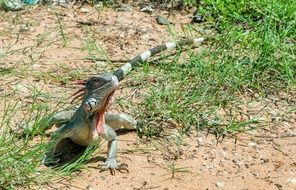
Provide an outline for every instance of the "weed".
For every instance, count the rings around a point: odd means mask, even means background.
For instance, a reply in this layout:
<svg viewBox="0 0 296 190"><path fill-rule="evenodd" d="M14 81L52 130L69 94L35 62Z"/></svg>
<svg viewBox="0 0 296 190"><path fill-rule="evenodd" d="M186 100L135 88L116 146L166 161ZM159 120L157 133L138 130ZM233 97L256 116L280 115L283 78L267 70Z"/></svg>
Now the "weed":
<svg viewBox="0 0 296 190"><path fill-rule="evenodd" d="M109 58L105 51L97 45L95 40L92 37L88 36L85 41L84 44L84 48L83 46L82 50L86 50L88 52L89 58L90 59L94 62L96 62L97 58L96 59L97 55L99 55L105 59L103 60L105 60L109 63L111 63Z"/></svg>
<svg viewBox="0 0 296 190"><path fill-rule="evenodd" d="M190 173L190 172L187 167L177 167L175 163L170 163L167 167L168 170L172 172L171 180L172 179L176 178L175 177L176 173Z"/></svg>
<svg viewBox="0 0 296 190"><path fill-rule="evenodd" d="M165 160L170 161L180 159L183 154L184 154L184 150L182 148L184 141L184 134L181 132L179 131L172 135L166 136L159 140L155 139L152 143L156 148L162 152L163 158Z"/></svg>
<svg viewBox="0 0 296 190"><path fill-rule="evenodd" d="M35 130L28 130L24 138L19 138L19 133L14 130L18 127L13 125L14 122L16 126L21 124L17 122L25 121L23 120L31 121L35 120L34 126L38 123L39 127L44 124L44 119L47 115L47 111L43 106L39 106L36 102L33 103L30 109L27 110L28 117L20 120L20 109L19 102L10 103L4 98L0 99L4 104L4 108L0 125L0 132L1 130L0 139L0 186L5 189L16 188L20 186L24 187L25 186L29 187L31 185L41 184L54 177L53 172L39 168L40 162L43 156L44 151L46 147L41 137L38 143L30 141L33 134L35 134ZM23 125L27 125L24 122Z"/></svg>
<svg viewBox="0 0 296 190"><path fill-rule="evenodd" d="M59 27L60 32L63 39L63 47L66 47L68 42L67 36L66 36L64 27L61 21L61 20L57 14L56 16Z"/></svg>

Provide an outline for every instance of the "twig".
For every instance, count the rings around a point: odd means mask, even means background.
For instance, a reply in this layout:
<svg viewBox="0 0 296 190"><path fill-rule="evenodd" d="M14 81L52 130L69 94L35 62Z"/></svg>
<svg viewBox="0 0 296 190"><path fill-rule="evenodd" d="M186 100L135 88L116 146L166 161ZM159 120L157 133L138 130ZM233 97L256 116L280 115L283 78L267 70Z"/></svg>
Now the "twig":
<svg viewBox="0 0 296 190"><path fill-rule="evenodd" d="M64 29L61 23L60 19L56 13L56 15L57 19L61 34L63 38L64 43L63 47L66 47L67 43L67 39L65 33L64 34Z"/></svg>
<svg viewBox="0 0 296 190"><path fill-rule="evenodd" d="M80 25L82 25L91 26L99 24L99 22L98 21L88 20L86 21L75 21Z"/></svg>
<svg viewBox="0 0 296 190"><path fill-rule="evenodd" d="M272 140L272 147L276 150L280 152L285 156L288 156L288 154L284 152L276 146L281 146L277 144Z"/></svg>
<svg viewBox="0 0 296 190"><path fill-rule="evenodd" d="M292 133L287 133L286 131L286 133L276 136L265 136L257 135L254 137L260 138L264 138L270 140L282 138L296 137L296 134Z"/></svg>

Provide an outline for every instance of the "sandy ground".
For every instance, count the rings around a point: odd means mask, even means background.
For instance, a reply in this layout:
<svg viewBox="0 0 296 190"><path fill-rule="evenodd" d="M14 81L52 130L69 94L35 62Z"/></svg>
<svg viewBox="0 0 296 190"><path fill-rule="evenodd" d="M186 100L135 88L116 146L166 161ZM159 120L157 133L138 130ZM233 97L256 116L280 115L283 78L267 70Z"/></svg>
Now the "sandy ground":
<svg viewBox="0 0 296 190"><path fill-rule="evenodd" d="M181 146L177 146L173 137L168 137L161 139L146 140L140 139L134 132L119 134L119 145L118 160L128 164L130 173L122 173L118 172L113 176L108 172L100 173L96 166L103 161L106 156L106 147L97 153L95 158L81 171L77 173L77 177L70 181L66 180L55 181L42 187L44 189L129 189L139 190L158 189L164 190L179 189L213 190L211 189L239 190L268 189L296 189L296 118L294 112L286 112L295 104L296 100L295 95L272 97L260 102L250 102L243 106L246 113L255 112L260 112L265 122L258 130L226 137L217 141L214 135L203 132L195 132L185 137ZM9 68L16 74L8 75L0 75L1 79L0 93L12 93L12 100L22 98L22 105L26 107L30 102L25 99L30 97L32 84L46 95L50 96L49 103L56 106L57 101L68 101L66 97L75 91L71 85L66 84L70 78L62 79L58 76L70 72L73 76L78 75L86 77L101 70L108 70L113 64L117 64L134 56L148 48L179 37L187 36L186 27L189 22L192 11L175 12L169 19L176 24L171 27L158 25L155 21L155 15L160 14L167 15L167 13L158 11L152 14L139 12L137 6L132 7L131 11L121 12L106 8L97 11L89 6L77 7L73 9L58 7L47 7L39 6L18 12L0 12L0 53L5 54L0 60L0 69ZM90 45L90 41L95 41L101 54L96 53ZM197 25L195 31L202 31L202 25ZM94 62L87 58L92 56L98 60ZM112 62L102 61L107 56ZM81 25L80 23L91 23L92 26ZM124 97L127 93L116 95ZM204 34L196 32L200 36Z"/></svg>

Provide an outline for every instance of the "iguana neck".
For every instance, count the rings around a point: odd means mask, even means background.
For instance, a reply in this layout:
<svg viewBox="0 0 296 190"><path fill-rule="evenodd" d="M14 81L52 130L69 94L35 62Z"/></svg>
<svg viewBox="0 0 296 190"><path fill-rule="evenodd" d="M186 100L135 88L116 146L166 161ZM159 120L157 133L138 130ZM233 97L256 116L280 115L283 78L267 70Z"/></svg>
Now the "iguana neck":
<svg viewBox="0 0 296 190"><path fill-rule="evenodd" d="M105 118L104 113L105 115L105 109L99 112L93 113L90 115L80 106L75 114L76 114L76 117L81 117L81 119L85 122L90 124L91 132L91 134L92 138L98 137L97 136L104 133Z"/></svg>

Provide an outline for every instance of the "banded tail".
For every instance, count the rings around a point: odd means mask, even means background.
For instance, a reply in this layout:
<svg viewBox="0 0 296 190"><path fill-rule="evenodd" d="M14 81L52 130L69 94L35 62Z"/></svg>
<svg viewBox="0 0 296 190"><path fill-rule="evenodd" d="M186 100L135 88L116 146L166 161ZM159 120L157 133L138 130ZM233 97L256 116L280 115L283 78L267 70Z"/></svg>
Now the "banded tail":
<svg viewBox="0 0 296 190"><path fill-rule="evenodd" d="M130 61L122 66L117 70L114 73L114 75L116 75L118 79L118 81L120 81L134 68L140 63L157 54L165 50L170 50L174 49L179 46L182 46L194 44L198 44L204 41L204 38L198 38L194 39L185 39L175 42L169 42L155 47L146 51L135 57Z"/></svg>

